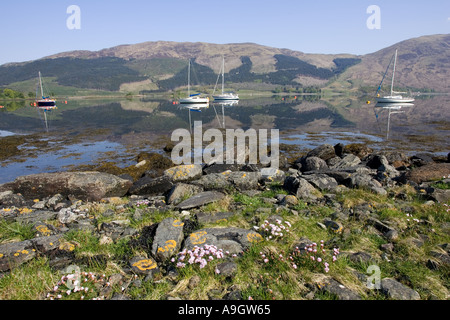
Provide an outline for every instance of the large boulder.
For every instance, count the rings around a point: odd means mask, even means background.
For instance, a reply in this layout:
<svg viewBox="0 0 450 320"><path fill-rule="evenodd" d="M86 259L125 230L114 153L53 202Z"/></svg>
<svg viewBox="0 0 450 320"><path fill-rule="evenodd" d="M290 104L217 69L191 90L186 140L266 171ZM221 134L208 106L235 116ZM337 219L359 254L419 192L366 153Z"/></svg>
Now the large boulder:
<svg viewBox="0 0 450 320"><path fill-rule="evenodd" d="M16 193L22 194L24 198L32 199L50 197L58 193L66 197L71 196L78 199L88 201L96 201L107 197L124 196L132 185L131 181L123 179L111 174L93 171L85 172L69 172L43 173L24 176L19 177L13 182L6 184L6 187Z"/></svg>
<svg viewBox="0 0 450 320"><path fill-rule="evenodd" d="M198 164L192 164L188 165L181 165L170 168L164 171L164 175L168 177L172 182L184 182L196 179L202 176L202 166Z"/></svg>
<svg viewBox="0 0 450 320"><path fill-rule="evenodd" d="M429 164L426 164L420 167L418 167L410 171L406 175L406 179L414 182L419 184L426 181L430 181L442 179L444 176L446 177L450 175L450 163L433 163Z"/></svg>
<svg viewBox="0 0 450 320"><path fill-rule="evenodd" d="M326 161L336 156L335 149L332 145L326 144L322 144L324 145L319 146L312 150L307 153L307 157L317 157L322 159Z"/></svg>
<svg viewBox="0 0 450 320"><path fill-rule="evenodd" d="M173 218L167 218L158 224L152 246L152 253L157 261L164 261L169 259L172 255L176 254L179 250L184 236L183 229L184 222L179 219Z"/></svg>
<svg viewBox="0 0 450 320"><path fill-rule="evenodd" d="M130 188L129 193L136 195L159 195L163 194L168 191L174 186L169 177L163 176L154 178L150 176L144 176L133 184Z"/></svg>

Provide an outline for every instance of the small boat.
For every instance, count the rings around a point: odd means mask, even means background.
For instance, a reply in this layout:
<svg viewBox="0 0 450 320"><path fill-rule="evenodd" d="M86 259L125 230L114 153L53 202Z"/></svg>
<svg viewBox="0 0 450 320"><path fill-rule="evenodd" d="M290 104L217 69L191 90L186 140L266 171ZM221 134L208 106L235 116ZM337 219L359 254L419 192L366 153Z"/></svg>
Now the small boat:
<svg viewBox="0 0 450 320"><path fill-rule="evenodd" d="M38 84L40 88L41 98L38 98L37 95L38 90L37 89L36 96L35 105L36 107L49 109L56 108L56 100L52 99L51 100L49 96L44 96L44 92L43 88L42 81L41 73L39 71L39 84Z"/></svg>
<svg viewBox="0 0 450 320"><path fill-rule="evenodd" d="M218 101L229 100L239 100L239 95L233 92L224 92L224 58L223 56L223 61L221 69L222 73L222 89L221 94L217 95L213 95L214 100ZM215 92L219 76L220 76L220 72L219 70L219 75L217 79L215 89L214 87L214 92Z"/></svg>
<svg viewBox="0 0 450 320"><path fill-rule="evenodd" d="M189 59L188 70L188 97L186 98L179 99L179 103L182 104L192 104L209 103L209 97L203 98L205 97L200 97L200 94L190 94L190 65L191 63Z"/></svg>
<svg viewBox="0 0 450 320"><path fill-rule="evenodd" d="M376 101L379 103L409 103L414 101L414 98L410 97L404 97L399 93L407 93L405 92L396 92L393 90L394 86L394 80L396 64L397 56L397 51L396 49L395 53L389 64L378 88L376 94ZM386 75L392 62L392 59L394 60L393 70L391 84L390 93L391 94L386 96L380 97L379 92L381 90L381 86Z"/></svg>

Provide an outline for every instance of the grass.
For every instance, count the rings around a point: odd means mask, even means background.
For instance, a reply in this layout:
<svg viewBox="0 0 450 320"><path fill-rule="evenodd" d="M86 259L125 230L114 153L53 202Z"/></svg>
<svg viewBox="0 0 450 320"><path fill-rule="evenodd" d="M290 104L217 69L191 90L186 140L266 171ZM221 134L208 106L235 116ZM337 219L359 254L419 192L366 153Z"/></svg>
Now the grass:
<svg viewBox="0 0 450 320"><path fill-rule="evenodd" d="M289 210L276 211L275 205L265 200L285 193L279 184L273 184L266 191L254 196L236 193L227 196L224 200L204 206L201 211L213 213L240 208L229 220L196 227L237 227L249 229L262 224L264 220L275 214L291 224L290 231L279 237L253 244L240 256L233 259L237 266L237 273L230 279L214 271L220 260L214 260L201 270L197 264L177 269L172 279L163 272L146 281L144 276L138 276L139 284L135 284L133 276L126 275L126 287L116 286L107 294L124 293L135 299L159 300L169 297L200 300L221 297L232 289L239 290L242 299L269 300L294 300L312 298L309 288L329 275L367 300L382 300L387 298L377 290L367 290L364 281L357 279L356 272L368 276L367 269L373 263L380 267L382 277L392 277L417 291L423 299L435 298L447 300L449 283L447 269L430 270L427 266L427 260L433 259L432 252L438 245L450 242L450 237L445 225L450 223L447 204L427 205L417 194L407 187L394 188L386 195L378 195L366 191L350 189L335 195L344 210L362 206L379 220L391 223L400 233L399 238L394 244L394 252L387 252L387 259L382 258L383 252L379 247L388 242L381 234L361 221L354 219L340 222L345 226L343 232L335 233L320 227L318 223L331 216L336 208L301 201L291 208L299 212L296 216ZM122 198L118 203L97 203L90 206L89 214L93 219L95 228L114 220L129 220L129 226L138 230L138 236L122 238L108 244L101 244L97 235L90 231L72 230L64 234L64 239L75 245L75 261L83 271L110 276L119 273L123 274L129 260L136 255L148 255L147 248L135 244L143 229L179 213L173 211L153 209L146 206L122 205L130 202L129 198ZM60 271L50 267L47 257L39 257L14 269L0 279L0 299L43 299L61 278ZM304 261L295 269L288 258L302 237L318 243L323 239L327 250L337 247L342 251L335 263L330 263L329 273ZM2 220L0 224L0 242L20 241L33 238L34 234L31 225ZM346 257L346 253L365 251L375 259L370 262L353 262ZM329 300L338 299L335 295L319 290L312 295L314 299ZM398 201L394 196L399 193L407 193L410 201ZM103 289L93 286L94 291L86 298L99 296ZM427 236L422 246L415 244L412 239L420 239L421 235ZM62 299L79 299L80 295L69 295ZM103 214L112 209L115 214L109 217ZM261 254L271 258L266 263ZM189 284L195 277L197 281L196 285ZM139 209L140 217L135 217L135 212Z"/></svg>

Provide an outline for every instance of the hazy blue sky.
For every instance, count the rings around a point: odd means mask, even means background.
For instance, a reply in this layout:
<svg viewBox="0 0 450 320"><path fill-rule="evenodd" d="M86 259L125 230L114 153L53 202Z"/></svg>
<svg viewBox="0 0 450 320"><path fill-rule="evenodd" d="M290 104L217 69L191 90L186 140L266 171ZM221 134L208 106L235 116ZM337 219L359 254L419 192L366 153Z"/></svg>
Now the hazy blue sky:
<svg viewBox="0 0 450 320"><path fill-rule="evenodd" d="M10 1L0 0L0 27L1 33L0 64L30 60L65 51L76 50L98 50L118 45L160 40L221 43L232 43L251 42L275 47L292 49L310 53L342 53L363 54L373 52L400 41L424 35L450 33L450 0L409 1L403 0L260 0L228 0L224 1L208 0L111 0L107 1L85 0L18 0ZM65 23L71 15L66 12L69 5L77 5L80 9L80 29L69 29ZM366 22L372 14L365 12L370 5L377 5L380 9L380 29L368 29Z"/></svg>

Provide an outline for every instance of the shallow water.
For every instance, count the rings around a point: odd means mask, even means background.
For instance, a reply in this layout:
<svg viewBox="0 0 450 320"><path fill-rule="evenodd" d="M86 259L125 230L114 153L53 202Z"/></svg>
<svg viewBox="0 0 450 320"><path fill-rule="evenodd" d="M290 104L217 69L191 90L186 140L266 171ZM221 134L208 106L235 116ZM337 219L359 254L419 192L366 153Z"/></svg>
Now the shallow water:
<svg viewBox="0 0 450 320"><path fill-rule="evenodd" d="M139 151L153 151L162 152L162 147L170 138L173 131L178 128L191 129L195 121L201 121L204 130L209 128L230 129L280 129L280 143L297 146L300 151L307 151L323 143L335 144L364 143L377 150L386 149L398 149L407 153L424 152L445 155L450 151L450 96L437 96L416 99L413 106L402 108L375 108L373 104L355 98L338 96L331 98L307 100L303 99L272 97L242 99L237 105L229 106L213 103L208 106L185 108L171 101L162 100L140 99L114 101L100 100L73 100L45 114L33 107L25 106L8 110L8 106L0 110L0 137L16 134L35 134L43 140L47 139L49 144L35 146L33 157L8 159L0 162L0 183L11 181L17 176L34 173L59 171L81 164L93 163L99 159L115 161L128 166Z"/></svg>

